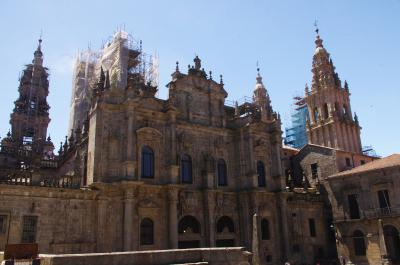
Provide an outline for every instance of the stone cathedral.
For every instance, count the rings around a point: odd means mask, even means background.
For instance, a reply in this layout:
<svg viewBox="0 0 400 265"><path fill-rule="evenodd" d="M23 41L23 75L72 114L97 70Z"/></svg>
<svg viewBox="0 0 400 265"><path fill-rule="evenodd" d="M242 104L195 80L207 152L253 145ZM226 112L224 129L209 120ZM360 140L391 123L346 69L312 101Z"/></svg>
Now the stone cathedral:
<svg viewBox="0 0 400 265"><path fill-rule="evenodd" d="M50 108L46 100L49 91L48 70L43 64L42 40L40 40L32 63L26 66L20 80L19 95L10 119L11 130L1 141L0 164L0 251L6 244L37 242L41 253L81 253L231 247L242 247L252 254L248 264L282 264L287 261L293 264L335 264L337 255L331 208L324 179L325 166L332 174L349 168L342 166L350 155L357 160L352 167L375 159L362 154L358 119L352 115L349 98L349 89L346 81L343 87L330 57L318 34L312 68L312 91L305 90L310 116L307 121L308 145L300 150L282 145L281 118L274 110L259 69L255 72L254 88L251 100L229 105L226 100L229 90L224 84L222 76L216 78L202 67L201 60L197 55L186 71L177 63L168 85L168 99L157 98L156 64L127 33L120 31L98 52L83 52L78 58L74 69L70 125L70 131L57 152L47 131ZM309 156L320 159L320 153L329 158L318 165Z"/></svg>

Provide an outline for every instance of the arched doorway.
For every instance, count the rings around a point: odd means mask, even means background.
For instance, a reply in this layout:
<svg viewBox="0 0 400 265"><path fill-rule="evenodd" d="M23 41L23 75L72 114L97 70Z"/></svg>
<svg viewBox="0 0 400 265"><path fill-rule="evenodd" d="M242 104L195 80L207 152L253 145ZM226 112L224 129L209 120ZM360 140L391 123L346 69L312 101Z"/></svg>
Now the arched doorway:
<svg viewBox="0 0 400 265"><path fill-rule="evenodd" d="M235 245L235 228L233 220L230 217L226 216L222 216L222 217L218 219L216 226L216 233L217 231L216 240L216 246L219 247L234 247Z"/></svg>
<svg viewBox="0 0 400 265"><path fill-rule="evenodd" d="M387 253L393 264L400 264L400 242L399 233L397 229L394 226L390 225L385 225L383 229L384 233L385 243L386 243Z"/></svg>
<svg viewBox="0 0 400 265"><path fill-rule="evenodd" d="M192 216L188 215L182 218L179 222L178 227L178 248L182 249L191 248L199 248L201 244L201 228L200 224L196 218Z"/></svg>

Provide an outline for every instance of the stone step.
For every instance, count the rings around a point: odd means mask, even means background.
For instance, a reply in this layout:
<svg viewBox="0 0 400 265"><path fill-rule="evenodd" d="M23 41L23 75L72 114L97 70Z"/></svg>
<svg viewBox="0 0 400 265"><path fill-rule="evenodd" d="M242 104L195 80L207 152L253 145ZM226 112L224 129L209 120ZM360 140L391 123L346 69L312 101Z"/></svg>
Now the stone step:
<svg viewBox="0 0 400 265"><path fill-rule="evenodd" d="M168 265L207 265L210 263L206 262L191 262L189 263L182 263L176 264L178 263L170 264Z"/></svg>

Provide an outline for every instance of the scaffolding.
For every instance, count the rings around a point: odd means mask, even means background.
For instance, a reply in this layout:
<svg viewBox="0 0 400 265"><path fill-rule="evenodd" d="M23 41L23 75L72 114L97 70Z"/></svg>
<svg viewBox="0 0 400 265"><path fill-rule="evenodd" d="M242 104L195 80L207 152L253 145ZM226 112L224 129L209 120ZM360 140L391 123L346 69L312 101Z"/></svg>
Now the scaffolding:
<svg viewBox="0 0 400 265"><path fill-rule="evenodd" d="M303 97L296 96L292 99L294 99L294 105L293 112L291 115L291 126L286 128L285 129L285 136L284 143L289 146L296 148L300 148L307 144L308 140L306 130L306 122L308 115L308 110L307 105Z"/></svg>
<svg viewBox="0 0 400 265"><path fill-rule="evenodd" d="M158 69L159 63L157 54L153 56L142 52L142 41L136 41L131 35L124 31L118 29L115 34L106 41L100 51L89 50L79 53L76 59L73 77L71 107L69 133L80 127L85 120L90 109L90 105L92 97L92 91L96 88L96 84L100 75L101 69L105 72L109 80L109 89L123 91L127 88L129 80L135 80L133 82L148 85L154 87L158 87L159 73Z"/></svg>

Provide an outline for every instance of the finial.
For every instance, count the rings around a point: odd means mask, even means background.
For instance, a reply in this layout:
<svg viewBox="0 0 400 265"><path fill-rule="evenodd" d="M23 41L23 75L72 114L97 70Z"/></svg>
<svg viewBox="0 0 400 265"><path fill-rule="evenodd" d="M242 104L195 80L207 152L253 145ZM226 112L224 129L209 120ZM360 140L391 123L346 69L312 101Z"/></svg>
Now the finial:
<svg viewBox="0 0 400 265"><path fill-rule="evenodd" d="M354 120L357 125L359 124L358 115L357 116L356 112L354 112Z"/></svg>
<svg viewBox="0 0 400 265"><path fill-rule="evenodd" d="M256 64L257 70L258 75L260 70L259 66L259 62L257 60Z"/></svg>
<svg viewBox="0 0 400 265"><path fill-rule="evenodd" d="M318 37L319 35L318 21L316 18L314 22L315 31L317 35Z"/></svg>
<svg viewBox="0 0 400 265"><path fill-rule="evenodd" d="M221 73L220 78L220 84L223 85L224 84L223 81L223 75Z"/></svg>
<svg viewBox="0 0 400 265"><path fill-rule="evenodd" d="M50 142L51 140L50 133L47 138L47 141Z"/></svg>
<svg viewBox="0 0 400 265"><path fill-rule="evenodd" d="M317 20L315 20L314 25L316 29L315 30L316 34L317 34L315 42L318 48L319 47L323 47L322 42L323 42L321 38L320 38L318 25L317 24Z"/></svg>
<svg viewBox="0 0 400 265"><path fill-rule="evenodd" d="M209 77L210 75L209 79L212 80L212 71L209 71Z"/></svg>
<svg viewBox="0 0 400 265"><path fill-rule="evenodd" d="M180 62L176 61L176 67L175 71L178 72L179 72L179 63Z"/></svg>
<svg viewBox="0 0 400 265"><path fill-rule="evenodd" d="M347 91L349 91L349 89L348 85L347 80L345 80L344 85L344 89Z"/></svg>
<svg viewBox="0 0 400 265"><path fill-rule="evenodd" d="M240 114L238 102L239 101L235 101L235 116L239 116Z"/></svg>

